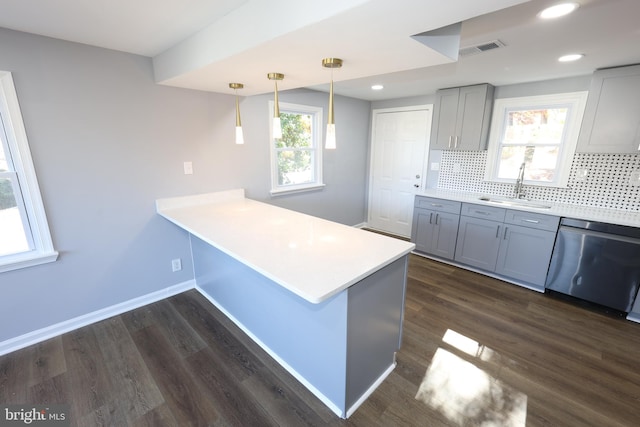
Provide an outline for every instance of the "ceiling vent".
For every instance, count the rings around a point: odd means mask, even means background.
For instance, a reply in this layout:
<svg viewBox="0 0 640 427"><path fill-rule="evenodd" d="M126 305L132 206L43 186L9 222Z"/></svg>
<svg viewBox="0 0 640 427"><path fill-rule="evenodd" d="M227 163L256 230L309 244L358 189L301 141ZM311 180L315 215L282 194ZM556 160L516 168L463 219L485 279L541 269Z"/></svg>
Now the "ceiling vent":
<svg viewBox="0 0 640 427"><path fill-rule="evenodd" d="M499 40L495 40L483 43L473 46L460 48L459 53L459 57L465 57L475 55L483 52L500 48L505 47L505 44Z"/></svg>

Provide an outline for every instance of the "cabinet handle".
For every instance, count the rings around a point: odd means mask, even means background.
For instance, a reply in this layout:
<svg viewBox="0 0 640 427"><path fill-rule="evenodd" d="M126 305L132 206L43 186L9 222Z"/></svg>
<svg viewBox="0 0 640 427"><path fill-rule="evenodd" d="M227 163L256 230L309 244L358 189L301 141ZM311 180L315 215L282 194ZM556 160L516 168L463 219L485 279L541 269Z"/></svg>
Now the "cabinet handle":
<svg viewBox="0 0 640 427"><path fill-rule="evenodd" d="M443 205L441 204L432 203L431 205L434 207L443 207Z"/></svg>
<svg viewBox="0 0 640 427"><path fill-rule="evenodd" d="M438 225L439 214L437 212L436 214L435 221L435 225Z"/></svg>
<svg viewBox="0 0 640 427"><path fill-rule="evenodd" d="M456 148L457 150L458 142L459 137L457 136L455 136L454 143L454 148Z"/></svg>
<svg viewBox="0 0 640 427"><path fill-rule="evenodd" d="M452 141L452 136L450 135L448 139L448 147L450 150Z"/></svg>
<svg viewBox="0 0 640 427"><path fill-rule="evenodd" d="M505 226L503 238L503 240L506 240L507 239L508 227Z"/></svg>
<svg viewBox="0 0 640 427"><path fill-rule="evenodd" d="M433 213L430 213L430 217L429 224L432 224L432 221Z"/></svg>
<svg viewBox="0 0 640 427"><path fill-rule="evenodd" d="M490 213L483 211L481 211L475 210L475 213L483 215L489 215Z"/></svg>
<svg viewBox="0 0 640 427"><path fill-rule="evenodd" d="M522 219L522 221L530 223L538 224L539 222L539 220L526 219Z"/></svg>

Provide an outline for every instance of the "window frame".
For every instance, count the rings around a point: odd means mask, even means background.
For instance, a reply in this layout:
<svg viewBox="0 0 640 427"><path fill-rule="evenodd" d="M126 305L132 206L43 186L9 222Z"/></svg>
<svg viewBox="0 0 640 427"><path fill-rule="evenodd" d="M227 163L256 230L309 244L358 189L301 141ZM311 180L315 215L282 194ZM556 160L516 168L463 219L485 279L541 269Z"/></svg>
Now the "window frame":
<svg viewBox="0 0 640 427"><path fill-rule="evenodd" d="M569 107L563 133L563 140L560 145L557 166L554 180L549 182L532 180L523 180L525 185L532 186L566 188L568 183L572 159L575 153L588 93L587 91L574 92L495 99L487 152L487 162L485 172L485 181L501 183L513 183L515 179L499 178L498 174L500 162L499 158L503 144L501 140L505 132L505 127L508 122L507 118L508 112L515 110L535 110L559 107ZM541 146L549 144L538 144Z"/></svg>
<svg viewBox="0 0 640 427"><path fill-rule="evenodd" d="M323 118L323 111L322 107L280 102L279 107L281 113L290 113L307 114L312 116L312 146L309 150L313 152L314 164L313 175L315 179L311 182L302 184L280 185L278 183L279 168L278 163L278 152L282 150L277 148L273 136L273 120L269 120L270 139L270 151L271 187L270 194L274 196L309 191L317 190L325 187L322 175L323 168L322 164L323 146L322 142L323 138L323 132L322 128ZM269 117L273 118L274 105L274 101L269 101Z"/></svg>
<svg viewBox="0 0 640 427"><path fill-rule="evenodd" d="M0 118L6 137L7 160L12 164L14 177L12 181L15 198L22 216L26 216L30 232L26 232L28 241L31 249L28 251L0 256L0 273L4 272L55 261L58 257L58 253L54 249L34 166L23 120L11 72L0 71Z"/></svg>

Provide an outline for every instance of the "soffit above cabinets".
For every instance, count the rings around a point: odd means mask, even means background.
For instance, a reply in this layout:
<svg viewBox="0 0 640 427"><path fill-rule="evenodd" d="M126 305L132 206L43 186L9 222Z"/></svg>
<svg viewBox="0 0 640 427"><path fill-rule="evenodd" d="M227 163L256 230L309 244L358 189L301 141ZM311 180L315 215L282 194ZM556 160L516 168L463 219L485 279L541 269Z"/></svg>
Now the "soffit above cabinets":
<svg viewBox="0 0 640 427"><path fill-rule="evenodd" d="M525 0L451 0L445 8L438 0L337 0L318 2L302 2L298 0L279 0L267 2L250 1L191 37L153 58L156 81L162 84L227 93L228 81L245 81L244 95L253 95L273 91L273 83L266 78L267 73L278 72L285 74L285 79L277 84L281 90L326 84L330 78L330 73L320 65L324 57L335 57L344 59L344 66L333 74L333 80L337 82L371 76L418 69L452 62L458 58L448 53L458 51L460 40L459 34L450 35L443 41L431 40L429 46L419 42L412 36L456 24L482 14L523 2Z"/></svg>

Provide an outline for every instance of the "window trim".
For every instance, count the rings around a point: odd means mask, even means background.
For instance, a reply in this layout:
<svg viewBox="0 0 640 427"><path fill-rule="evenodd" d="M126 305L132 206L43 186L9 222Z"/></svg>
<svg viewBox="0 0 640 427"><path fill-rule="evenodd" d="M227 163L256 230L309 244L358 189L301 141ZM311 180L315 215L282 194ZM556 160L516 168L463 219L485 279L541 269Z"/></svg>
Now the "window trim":
<svg viewBox="0 0 640 427"><path fill-rule="evenodd" d="M0 112L4 124L9 152L21 191L16 196L21 196L30 226L33 249L29 251L0 257L0 273L22 268L55 261L59 255L54 249L31 154L16 91L11 72L0 71Z"/></svg>
<svg viewBox="0 0 640 427"><path fill-rule="evenodd" d="M570 106L565 131L565 138L560 148L557 173L557 178L551 182L525 180L524 184L530 186L563 188L567 187L572 159L575 153L587 99L588 91L575 92L508 98L501 98L495 99L487 152L487 162L485 172L485 180L498 183L514 183L509 179L501 179L497 177L500 139L504 133L507 111L514 109L531 109L546 108L558 106Z"/></svg>
<svg viewBox="0 0 640 427"><path fill-rule="evenodd" d="M273 136L273 120L269 120L270 161L271 185L270 193L272 197L282 195L319 190L326 186L323 181L323 165L322 161L323 153L323 130L322 126L323 120L323 111L322 107L281 102L280 101L279 106L281 113L296 113L311 114L313 117L313 140L315 155L315 181L311 183L283 186L278 186L278 176L277 153ZM269 102L269 117L273 118L274 103L271 99Z"/></svg>

